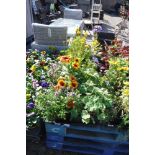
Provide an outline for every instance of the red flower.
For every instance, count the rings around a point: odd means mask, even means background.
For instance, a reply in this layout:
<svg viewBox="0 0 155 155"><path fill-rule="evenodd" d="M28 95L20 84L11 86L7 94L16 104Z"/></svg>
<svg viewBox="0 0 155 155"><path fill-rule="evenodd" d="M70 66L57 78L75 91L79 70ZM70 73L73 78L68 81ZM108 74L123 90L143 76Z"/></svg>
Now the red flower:
<svg viewBox="0 0 155 155"><path fill-rule="evenodd" d="M67 106L69 109L73 109L75 105L73 100L69 100L67 104Z"/></svg>
<svg viewBox="0 0 155 155"><path fill-rule="evenodd" d="M70 59L72 59L68 56L62 56L59 58L61 62L66 63L70 63Z"/></svg>
<svg viewBox="0 0 155 155"><path fill-rule="evenodd" d="M72 81L76 81L76 79L72 74L70 77L71 82Z"/></svg>

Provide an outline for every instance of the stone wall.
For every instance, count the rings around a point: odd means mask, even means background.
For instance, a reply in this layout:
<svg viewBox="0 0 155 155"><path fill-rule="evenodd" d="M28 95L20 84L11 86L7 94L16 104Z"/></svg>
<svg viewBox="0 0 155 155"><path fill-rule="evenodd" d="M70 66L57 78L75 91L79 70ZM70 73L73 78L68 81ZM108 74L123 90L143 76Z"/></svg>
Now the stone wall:
<svg viewBox="0 0 155 155"><path fill-rule="evenodd" d="M101 0L103 8L103 10L107 11L108 10L112 8L114 8L115 4L116 4L117 0Z"/></svg>

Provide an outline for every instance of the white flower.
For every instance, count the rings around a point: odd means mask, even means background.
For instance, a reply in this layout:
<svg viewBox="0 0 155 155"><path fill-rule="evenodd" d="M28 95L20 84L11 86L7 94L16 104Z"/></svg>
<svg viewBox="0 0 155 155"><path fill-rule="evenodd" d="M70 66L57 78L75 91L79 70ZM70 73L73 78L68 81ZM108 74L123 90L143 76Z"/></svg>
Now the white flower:
<svg viewBox="0 0 155 155"><path fill-rule="evenodd" d="M36 88L36 91L38 91L42 89L42 86L40 86Z"/></svg>
<svg viewBox="0 0 155 155"><path fill-rule="evenodd" d="M49 61L52 59L49 57L47 57L46 60Z"/></svg>

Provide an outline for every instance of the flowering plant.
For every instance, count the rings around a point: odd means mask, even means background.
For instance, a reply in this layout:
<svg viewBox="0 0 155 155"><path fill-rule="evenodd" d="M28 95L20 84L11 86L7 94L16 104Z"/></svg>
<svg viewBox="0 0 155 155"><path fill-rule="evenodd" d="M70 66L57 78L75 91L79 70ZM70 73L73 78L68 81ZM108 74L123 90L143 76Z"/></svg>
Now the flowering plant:
<svg viewBox="0 0 155 155"><path fill-rule="evenodd" d="M113 108L111 109L112 115L110 116L112 116L111 120L119 122L121 122L121 125L123 126L129 125L123 121L125 115L126 117L128 114L128 88L130 88L125 85L128 84L129 78L129 74L128 69L129 71L128 64L129 66L128 59L116 57L112 57L111 59L110 57L109 63L110 65L108 70L106 70L104 77L103 75L104 81L104 87L106 87L111 95L113 102ZM126 94L126 98L125 96Z"/></svg>
<svg viewBox="0 0 155 155"><path fill-rule="evenodd" d="M116 40L113 40L111 45L107 45L101 50L95 54L95 62L97 66L97 69L101 74L102 72L104 81L103 87L106 88L111 96L112 102L113 102L112 107L113 108L109 110L109 121L115 122L116 124L120 124L121 127L128 127L128 120L129 116L128 113L129 113L128 109L129 101L128 99L129 97L127 93L129 92L129 86L125 85L125 83L128 83L129 77L129 62L128 64L129 58L129 46L124 46L122 41L118 39L114 39Z"/></svg>
<svg viewBox="0 0 155 155"><path fill-rule="evenodd" d="M60 55L55 58L44 51L31 50L27 55L27 59L26 60L27 64L26 91L26 103L28 113L35 112L37 117L35 118L36 120L28 120L28 125L33 124L40 117L48 122L59 121L73 121L87 123L108 123L112 120L116 120L118 116L121 116L122 122L128 124L128 97L127 93L128 87L127 83L128 81L128 58L121 57L114 56L116 55L111 56L111 50L108 51L109 58L106 60L109 66L105 73L103 77L97 70L97 65L92 61L92 57L96 63L99 63L95 60L94 56L100 48L100 45L95 38L91 45L86 42L87 32L81 33L81 31L77 30L77 34L75 38L70 42L70 47L66 50L60 51ZM120 115L119 114L123 109L123 113Z"/></svg>
<svg viewBox="0 0 155 155"><path fill-rule="evenodd" d="M79 30L76 37L72 41L68 49L60 52L60 56L56 60L50 61L51 62L45 65L48 67L45 74L44 71L40 71L41 67L36 66L33 73L34 78L38 79L38 83L41 79L38 77L41 77L43 73L46 78L44 85L37 87L35 91L36 95L34 99L36 108L41 117L46 121L59 121L63 120L72 121L76 121L86 123L107 122L108 118L106 111L107 108L111 107L112 102L109 94L106 88L102 88L103 81L99 74L96 70L96 66L91 60L92 54L92 50L91 45L96 49L97 42L90 45L86 43L86 39L87 35L85 31L83 35ZM31 64L32 69L33 64Z"/></svg>
<svg viewBox="0 0 155 155"><path fill-rule="evenodd" d="M44 51L40 52L36 50L32 50L28 52L27 51L26 62L26 108L27 116L31 116L32 117L27 117L27 127L32 127L37 124L39 120L39 116L38 111L36 108L35 100L36 96L36 90L40 88L45 88L49 87L49 83L50 81L48 73L47 75L47 70L48 70L52 61L52 60L46 52L47 51Z"/></svg>
<svg viewBox="0 0 155 155"><path fill-rule="evenodd" d="M129 82L127 81L128 82L124 82L124 86L122 90L122 95L121 93L120 99L122 104L121 105L123 110L122 111L122 116L121 114L122 121L121 126L128 126L129 124Z"/></svg>
<svg viewBox="0 0 155 155"><path fill-rule="evenodd" d="M123 45L121 40L116 39L112 41L112 45L109 45L105 46L105 48L99 51L98 49L99 52L96 52L95 57L97 58L97 62L99 63L97 63L99 72L103 74L104 75L107 69L108 71L109 67L109 59L113 57L118 57L128 59L129 55L129 46L127 46Z"/></svg>

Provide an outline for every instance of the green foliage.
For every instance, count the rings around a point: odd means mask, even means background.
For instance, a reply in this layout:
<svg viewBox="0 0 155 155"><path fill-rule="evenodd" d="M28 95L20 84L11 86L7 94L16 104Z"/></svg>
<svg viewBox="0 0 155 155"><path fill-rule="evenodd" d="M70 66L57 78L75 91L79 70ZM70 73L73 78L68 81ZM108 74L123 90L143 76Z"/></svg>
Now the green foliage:
<svg viewBox="0 0 155 155"><path fill-rule="evenodd" d="M99 123L106 122L107 114L105 110L105 109L111 107L112 103L110 96L107 90L103 88L94 85L92 81L90 83L90 81L81 85L79 89L83 95L81 95L81 103L83 103L85 105L84 108L90 116L90 119L85 120L83 117L84 116L84 112L82 115L82 121L85 122L89 123L90 122L94 123L101 122Z"/></svg>
<svg viewBox="0 0 155 155"><path fill-rule="evenodd" d="M37 117L36 118L40 117L44 119L44 121L50 122L57 121L67 121L89 123L105 123L107 124L113 121L121 120L118 124L122 126L127 126L129 117L128 116L128 88L129 90L128 81L128 60L124 58L111 56L109 63L110 65L104 76L100 75L97 71L97 66L91 61L92 54L95 54L100 48L100 46L96 39L93 43L88 45L86 42L86 34L83 35L78 29L77 35L70 43L70 47L66 50L61 51L59 57L53 60L51 56L44 51L40 53L37 51L31 51L31 53L27 55L27 59L26 94L26 104L28 105L32 102L34 102L35 106L27 110L27 112L35 112ZM36 122L37 119L29 119L27 124L29 125ZM55 47L49 47L51 51L56 51Z"/></svg>
<svg viewBox="0 0 155 155"><path fill-rule="evenodd" d="M42 91L39 91L37 97L35 101L36 105L36 107L44 120L50 122L61 119L64 120L66 119L67 110L66 106L66 102L67 98L66 97L65 98L63 93L59 95L59 99L53 90L51 89L49 89L45 92L47 93L42 93Z"/></svg>
<svg viewBox="0 0 155 155"><path fill-rule="evenodd" d="M128 60L124 58L114 57L112 57L109 62L110 64L109 70L106 71L104 78L104 87L106 87L108 91L111 95L113 102L113 107L110 111L111 114L112 112L111 119L111 120L116 121L121 120L121 126L123 127L128 125L126 119L127 121L128 109L128 96L124 96L123 91L124 93L124 90L128 91L128 89L129 88L125 87L125 82L127 83L129 79L128 72ZM109 115L110 117L110 114Z"/></svg>

